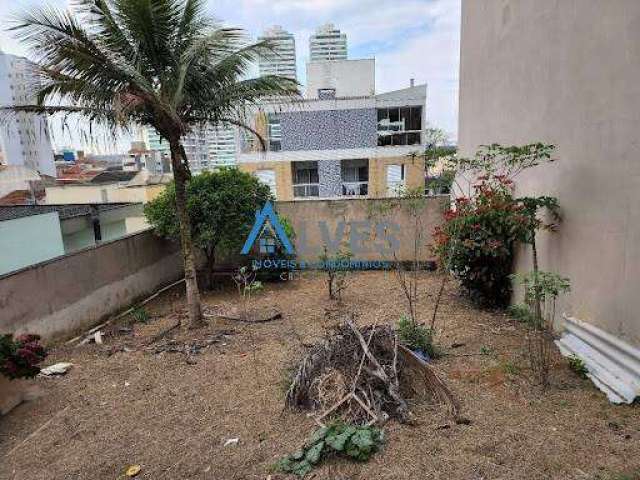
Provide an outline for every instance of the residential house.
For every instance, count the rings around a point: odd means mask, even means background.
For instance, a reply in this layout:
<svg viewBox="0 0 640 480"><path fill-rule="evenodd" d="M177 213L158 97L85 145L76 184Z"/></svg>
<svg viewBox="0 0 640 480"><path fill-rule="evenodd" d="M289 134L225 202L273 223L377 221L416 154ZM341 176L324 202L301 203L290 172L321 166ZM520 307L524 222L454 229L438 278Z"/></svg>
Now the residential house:
<svg viewBox="0 0 640 480"><path fill-rule="evenodd" d="M160 194L172 179L172 174L154 174L145 169L139 172L133 171L104 171L90 179L85 178L74 182L58 183L46 186L46 204L109 203L136 202L146 203Z"/></svg>

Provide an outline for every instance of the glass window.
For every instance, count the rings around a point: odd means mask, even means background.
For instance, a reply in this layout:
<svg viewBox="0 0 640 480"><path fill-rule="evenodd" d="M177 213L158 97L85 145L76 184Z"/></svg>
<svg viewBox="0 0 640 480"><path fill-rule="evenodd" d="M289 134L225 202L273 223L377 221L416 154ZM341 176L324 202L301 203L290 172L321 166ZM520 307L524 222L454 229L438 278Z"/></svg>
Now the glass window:
<svg viewBox="0 0 640 480"><path fill-rule="evenodd" d="M404 107L400 108L400 120L402 124L401 130L411 130L410 126L411 122L411 108L409 107Z"/></svg>
<svg viewBox="0 0 640 480"><path fill-rule="evenodd" d="M394 146L398 146L407 145L407 134L403 133L404 134L394 134L393 137L393 144Z"/></svg>
<svg viewBox="0 0 640 480"><path fill-rule="evenodd" d="M414 133L409 133L407 136L407 144L410 145L419 145L421 142L420 133L418 132L412 132Z"/></svg>
<svg viewBox="0 0 640 480"><path fill-rule="evenodd" d="M318 183L319 181L317 162L295 162L294 165L294 184L307 184Z"/></svg>
<svg viewBox="0 0 640 480"><path fill-rule="evenodd" d="M398 122L400 118L399 113L399 108L390 108L389 111L389 121L392 123Z"/></svg>
<svg viewBox="0 0 640 480"><path fill-rule="evenodd" d="M391 135L379 135L378 140L378 146L390 146L391 144Z"/></svg>
<svg viewBox="0 0 640 480"><path fill-rule="evenodd" d="M409 123L407 130L421 130L422 126L421 127L422 119L422 107L418 106L414 106L416 107L411 107L411 115Z"/></svg>

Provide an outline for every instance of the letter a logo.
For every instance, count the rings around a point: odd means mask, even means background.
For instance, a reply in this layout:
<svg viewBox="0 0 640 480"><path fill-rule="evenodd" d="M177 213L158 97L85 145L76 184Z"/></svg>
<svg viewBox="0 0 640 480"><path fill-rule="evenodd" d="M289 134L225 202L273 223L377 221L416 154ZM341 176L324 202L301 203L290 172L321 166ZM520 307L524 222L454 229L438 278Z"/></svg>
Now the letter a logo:
<svg viewBox="0 0 640 480"><path fill-rule="evenodd" d="M266 203L261 211L256 211L256 218L251 231L240 253L246 256L250 251L257 238L261 235L265 228L268 220L277 237L280 241L287 254L292 255L294 251L293 247L282 226L270 202L266 202Z"/></svg>

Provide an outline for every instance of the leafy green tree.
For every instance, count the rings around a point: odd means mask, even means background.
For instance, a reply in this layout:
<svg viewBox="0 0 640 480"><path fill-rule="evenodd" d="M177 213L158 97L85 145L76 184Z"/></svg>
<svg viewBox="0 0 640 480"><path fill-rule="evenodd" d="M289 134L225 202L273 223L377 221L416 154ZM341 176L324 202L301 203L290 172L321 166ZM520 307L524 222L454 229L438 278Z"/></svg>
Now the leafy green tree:
<svg viewBox="0 0 640 480"><path fill-rule="evenodd" d="M242 172L235 168L224 168L214 172L204 172L192 178L187 187L187 210L191 225L191 236L195 245L203 251L207 259L207 267L209 286L213 286L213 272L217 256L221 254L239 252L255 220L255 212L263 207L264 203L271 198L269 187L259 182L257 178L248 173ZM175 206L176 202L176 187L172 182L163 193L145 206L145 214L150 224L154 226L158 234L168 238L180 238L180 225Z"/></svg>
<svg viewBox="0 0 640 480"><path fill-rule="evenodd" d="M297 82L276 75L242 80L259 55L274 51L267 42L251 43L243 31L235 28L223 28L205 14L206 0L74 0L73 10L63 11L48 7L32 10L18 19L12 28L20 40L31 49L40 83L35 104L4 108L5 111L71 115L79 115L85 120L90 134L92 125L107 125L114 131L136 125L154 128L169 145L175 181L175 202L183 254L190 327L197 327L203 323L187 207L186 189L191 177L188 159L181 139L193 129L206 124L233 124L258 134L243 122L244 110L266 96L298 96Z"/></svg>

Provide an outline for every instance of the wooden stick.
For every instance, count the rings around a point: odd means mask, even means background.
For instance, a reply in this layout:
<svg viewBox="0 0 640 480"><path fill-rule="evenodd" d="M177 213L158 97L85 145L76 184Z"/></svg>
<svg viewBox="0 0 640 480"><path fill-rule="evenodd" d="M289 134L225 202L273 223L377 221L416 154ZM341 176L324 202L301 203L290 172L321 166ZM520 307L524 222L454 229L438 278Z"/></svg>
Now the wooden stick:
<svg viewBox="0 0 640 480"><path fill-rule="evenodd" d="M131 307L125 311L121 313L94 327L88 331L83 334L72 339L66 342L67 345L77 342L79 340L89 336L112 322L121 318L127 315L132 312L136 308L142 306L148 303L166 291L176 286L185 281L183 278L169 285L162 288L155 293L139 303Z"/></svg>
<svg viewBox="0 0 640 480"><path fill-rule="evenodd" d="M398 405L397 410L403 422L409 421L411 416L407 403L402 397L395 383L391 381L377 360L370 351L365 340L356 325L352 321L347 320L347 325L351 328L358 339L366 355L377 370L373 370L365 367L365 371L381 380L386 385L388 394L395 400Z"/></svg>
<svg viewBox="0 0 640 480"><path fill-rule="evenodd" d="M24 445L30 440L43 430L54 420L71 407L67 406L51 418L32 433L23 441L19 444L10 450L7 454L7 456L11 455L15 451Z"/></svg>

